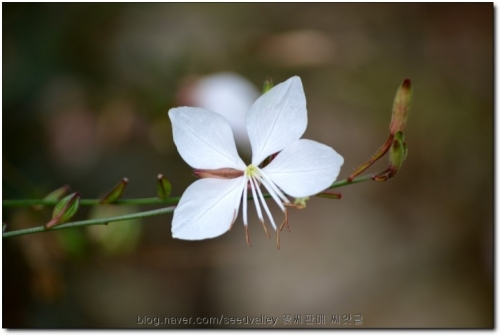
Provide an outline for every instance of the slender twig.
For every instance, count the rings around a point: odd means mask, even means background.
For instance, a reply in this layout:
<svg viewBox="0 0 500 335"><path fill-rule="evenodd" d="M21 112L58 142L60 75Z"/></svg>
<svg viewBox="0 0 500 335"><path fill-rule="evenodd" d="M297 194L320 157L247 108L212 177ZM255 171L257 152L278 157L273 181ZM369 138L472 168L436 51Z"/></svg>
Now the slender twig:
<svg viewBox="0 0 500 335"><path fill-rule="evenodd" d="M329 188L330 189L336 188L352 184L368 181L373 179L374 174L367 174L365 175L356 177L350 181L349 179L344 179L333 183Z"/></svg>
<svg viewBox="0 0 500 335"><path fill-rule="evenodd" d="M43 226L36 227L12 231L3 233L3 238L18 236L49 231L85 226L104 224L113 222L159 215L171 213L175 210L175 206L159 209L112 217L71 222L58 225L48 230ZM112 204L125 205L143 205L166 204L178 204L180 197L172 197L167 199L151 198L117 200ZM45 205L55 205L58 201L50 200L22 199L24 200L3 200L3 206L22 206ZM345 179L335 182L328 189L336 188L352 184L372 180L373 174L366 174L368 175L358 176L351 181ZM100 199L81 199L79 205L100 205ZM269 198L270 194L264 194L264 198ZM251 200L253 199L250 195L247 199Z"/></svg>
<svg viewBox="0 0 500 335"><path fill-rule="evenodd" d="M117 200L112 203L114 205L170 205L177 204L181 197L172 197L164 199L154 198L149 198L127 199ZM30 199L21 199L17 200L2 200L2 206L13 207L44 205L48 206L55 205L60 201L58 200ZM330 189L340 187L347 185L371 180L373 174L359 176L350 181L344 179L333 183L329 188ZM80 199L80 206L91 206L100 205L100 199ZM265 193L264 197L268 198L271 196ZM253 199L250 195L247 199L251 200Z"/></svg>
<svg viewBox="0 0 500 335"><path fill-rule="evenodd" d="M12 231L3 233L3 238L11 237L30 234L50 231L70 228L77 227L95 225L99 225L106 224L112 222L121 221L139 218L154 216L171 213L175 210L175 206L169 207L153 210L118 216L112 217L78 221L58 225L50 229L47 229L43 226L36 227Z"/></svg>
<svg viewBox="0 0 500 335"><path fill-rule="evenodd" d="M177 204L181 197L171 197L166 199L154 198L146 198L130 199L116 200L111 204L124 205L162 205ZM29 199L20 199L18 200L3 200L2 203L3 206L24 206L45 205L49 206L52 205L56 205L60 200ZM100 205L101 199L80 199L80 206L91 206Z"/></svg>

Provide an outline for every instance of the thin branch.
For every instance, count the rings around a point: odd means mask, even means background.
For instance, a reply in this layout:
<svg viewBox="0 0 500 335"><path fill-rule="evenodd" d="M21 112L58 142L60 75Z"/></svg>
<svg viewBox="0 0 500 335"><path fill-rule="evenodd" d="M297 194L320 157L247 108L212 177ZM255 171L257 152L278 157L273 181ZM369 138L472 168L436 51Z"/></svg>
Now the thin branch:
<svg viewBox="0 0 500 335"><path fill-rule="evenodd" d="M18 236L63 229L86 226L107 224L108 223L146 217L161 215L171 213L175 210L175 206L153 210L118 216L112 217L78 221L58 225L50 229L47 229L43 226L36 227L12 231L3 233L3 238Z"/></svg>
<svg viewBox="0 0 500 335"><path fill-rule="evenodd" d="M374 174L365 174L367 175L359 176L351 180L347 179L349 178L334 182L328 189L331 189L340 187L348 185L367 181L373 180L373 178Z"/></svg>
<svg viewBox="0 0 500 335"><path fill-rule="evenodd" d="M136 213L113 217L88 220L78 221L61 224L47 230L44 226L36 227L12 231L3 233L3 238L18 236L37 233L70 228L94 225L106 224L112 222L120 221L166 214L174 212L175 206ZM131 205L142 205L165 204L177 204L181 197L172 197L166 199L150 198L118 200L112 204ZM26 200L3 200L3 206L22 206L45 205L55 205L58 201L48 200L24 199ZM372 180L373 176L372 174L359 176L350 181L345 179L335 182L328 189L336 188L352 184ZM79 205L100 205L100 199L81 199ZM264 194L265 199L271 197L269 194ZM253 197L250 196L247 198L252 201Z"/></svg>
<svg viewBox="0 0 500 335"><path fill-rule="evenodd" d="M166 199L154 198L146 198L130 199L116 200L111 204L124 205L164 205L177 204L181 197L171 197ZM20 199L18 200L3 200L2 203L3 206L24 206L45 205L49 206L52 205L56 205L60 200L29 199ZM80 199L80 206L88 206L101 205L101 199Z"/></svg>

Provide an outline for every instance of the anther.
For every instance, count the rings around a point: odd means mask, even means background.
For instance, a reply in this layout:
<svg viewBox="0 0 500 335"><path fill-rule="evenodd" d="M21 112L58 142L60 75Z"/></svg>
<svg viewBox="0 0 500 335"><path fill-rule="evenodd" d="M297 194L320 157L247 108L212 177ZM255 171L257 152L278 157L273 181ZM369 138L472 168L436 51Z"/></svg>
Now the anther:
<svg viewBox="0 0 500 335"><path fill-rule="evenodd" d="M270 235L268 231L266 225L265 227L265 223L264 220L260 220L264 229L265 233L266 233L268 238L270 238Z"/></svg>
<svg viewBox="0 0 500 335"><path fill-rule="evenodd" d="M284 227L286 225L289 232L290 232L290 230L288 218L288 209L285 208L284 215L284 220L279 229L281 231Z"/></svg>
<svg viewBox="0 0 500 335"><path fill-rule="evenodd" d="M245 226L246 241L248 245L249 246L251 247L252 246L251 243L249 233L248 226Z"/></svg>

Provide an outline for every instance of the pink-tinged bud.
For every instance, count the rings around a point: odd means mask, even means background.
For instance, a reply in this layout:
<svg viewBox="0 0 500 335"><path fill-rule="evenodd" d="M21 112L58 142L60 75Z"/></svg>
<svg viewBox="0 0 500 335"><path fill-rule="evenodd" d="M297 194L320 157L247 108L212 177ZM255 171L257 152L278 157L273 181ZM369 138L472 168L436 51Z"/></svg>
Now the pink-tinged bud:
<svg viewBox="0 0 500 335"><path fill-rule="evenodd" d="M245 173L243 171L230 168L223 168L219 169L194 169L193 171L194 175L200 178L207 178L228 179L233 179L241 176Z"/></svg>
<svg viewBox="0 0 500 335"><path fill-rule="evenodd" d="M158 198L163 199L164 199L168 198L171 193L171 185L169 181L161 174L158 174L157 179L157 192Z"/></svg>
<svg viewBox="0 0 500 335"><path fill-rule="evenodd" d="M103 204L109 204L114 202L120 198L123 194L128 184L128 178L125 177L112 189L101 199L100 203Z"/></svg>
<svg viewBox="0 0 500 335"><path fill-rule="evenodd" d="M79 207L80 197L80 193L76 192L67 196L60 201L54 208L52 216L52 220L45 224L45 228L49 229L53 227L58 224L62 223L68 220L75 215Z"/></svg>
<svg viewBox="0 0 500 335"><path fill-rule="evenodd" d="M265 81L264 80L263 89L263 94L264 94L269 91L269 90L273 88L273 81L271 77L267 77Z"/></svg>
<svg viewBox="0 0 500 335"><path fill-rule="evenodd" d="M411 103L412 95L412 88L410 79L405 79L398 89L394 100L392 113L392 117L390 127L390 134L393 135L399 131L403 131L405 127L406 122L408 118Z"/></svg>

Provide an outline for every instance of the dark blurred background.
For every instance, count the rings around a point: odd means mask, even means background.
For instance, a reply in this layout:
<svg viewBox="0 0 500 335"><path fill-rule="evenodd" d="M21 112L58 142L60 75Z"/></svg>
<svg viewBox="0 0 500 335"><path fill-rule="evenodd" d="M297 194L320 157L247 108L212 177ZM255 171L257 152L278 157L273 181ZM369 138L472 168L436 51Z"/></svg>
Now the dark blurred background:
<svg viewBox="0 0 500 335"><path fill-rule="evenodd" d="M138 317L235 317L267 315L278 318L278 327L493 327L493 4L30 4L3 3L3 199L38 198L67 183L85 198L98 198L125 176L130 179L125 198L155 197L156 174L162 173L171 180L174 196L178 196L195 180L173 145L171 127L167 114L169 108L193 102L193 88L202 77L221 72L238 73L259 89L268 75L278 83L298 74L302 79L308 103L309 126L304 136L332 146L346 158L339 179L345 178L386 140L394 92L405 77L412 78L414 98L406 133L409 155L400 173L388 183L364 183L342 188L343 200L312 199L305 210L291 212L291 233L281 233L281 250L266 238L252 210L249 216L253 247L247 247L240 217L232 230L217 239L195 242L171 239L171 215L119 223L3 239L3 328L138 327ZM3 219L11 230L41 225L49 220L51 209L3 208ZM104 206L97 208L82 208L74 219L116 215L155 208ZM306 315L325 315L325 323L305 324ZM333 315L352 315L351 323L331 324ZM283 315L302 316L302 323L283 325ZM385 159L369 170L375 172L386 167ZM270 204L276 218L282 217L275 205ZM362 315L364 322L355 324L354 315ZM229 327L212 325L192 325L188 327Z"/></svg>

